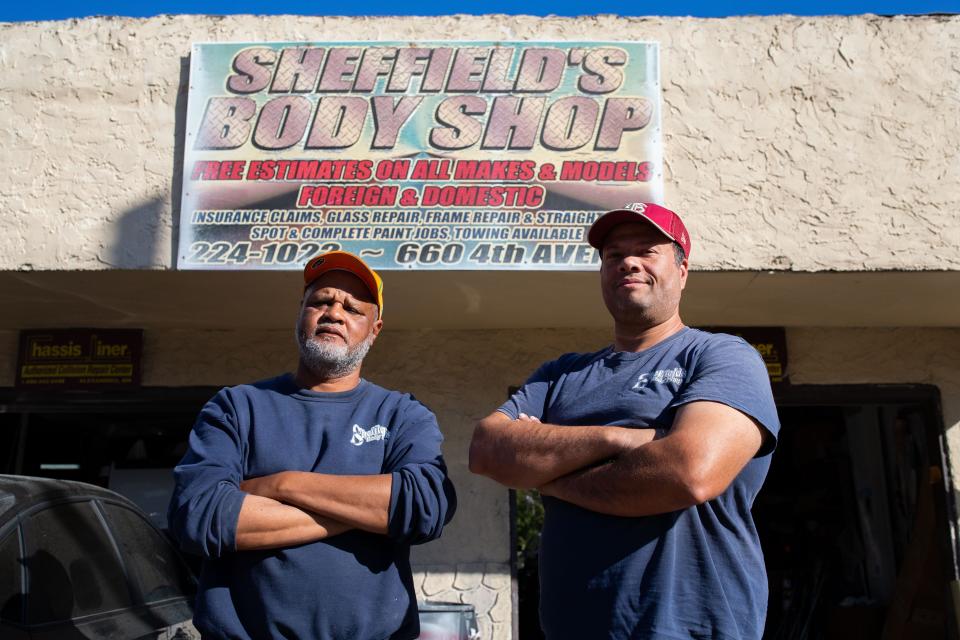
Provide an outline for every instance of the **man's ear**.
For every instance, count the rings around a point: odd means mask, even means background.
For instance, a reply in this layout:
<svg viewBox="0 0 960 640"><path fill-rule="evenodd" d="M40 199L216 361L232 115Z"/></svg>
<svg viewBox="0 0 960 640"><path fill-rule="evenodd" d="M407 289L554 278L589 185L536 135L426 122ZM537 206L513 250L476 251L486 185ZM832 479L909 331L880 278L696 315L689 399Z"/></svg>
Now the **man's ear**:
<svg viewBox="0 0 960 640"><path fill-rule="evenodd" d="M685 257L679 266L681 273L681 291L685 288L686 283L688 274L688 261Z"/></svg>
<svg viewBox="0 0 960 640"><path fill-rule="evenodd" d="M372 330L372 334L375 340L378 335L382 329L383 323L382 319L377 319L373 325Z"/></svg>

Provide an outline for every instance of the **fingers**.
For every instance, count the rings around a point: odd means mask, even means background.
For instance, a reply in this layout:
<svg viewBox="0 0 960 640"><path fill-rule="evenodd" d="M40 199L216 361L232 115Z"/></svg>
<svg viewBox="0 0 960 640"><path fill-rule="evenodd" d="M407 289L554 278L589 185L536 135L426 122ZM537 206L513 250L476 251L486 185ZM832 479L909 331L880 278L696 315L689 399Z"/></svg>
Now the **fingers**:
<svg viewBox="0 0 960 640"><path fill-rule="evenodd" d="M520 413L518 417L518 420L524 420L538 423L542 422L536 417L532 416L530 416L524 413Z"/></svg>

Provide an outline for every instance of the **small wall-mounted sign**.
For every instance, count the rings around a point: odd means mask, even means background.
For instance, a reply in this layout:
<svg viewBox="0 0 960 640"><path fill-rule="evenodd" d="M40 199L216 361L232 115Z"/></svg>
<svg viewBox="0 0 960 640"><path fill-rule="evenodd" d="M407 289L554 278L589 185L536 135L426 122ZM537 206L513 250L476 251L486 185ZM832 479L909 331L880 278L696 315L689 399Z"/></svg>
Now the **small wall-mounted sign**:
<svg viewBox="0 0 960 640"><path fill-rule="evenodd" d="M100 389L110 387L136 387L140 385L140 371L143 331L139 329L49 329L21 331L15 385L22 389L56 388L61 389Z"/></svg>
<svg viewBox="0 0 960 640"><path fill-rule="evenodd" d="M751 344L761 355L766 365L771 383L781 383L788 382L788 363L785 331L783 327L700 327L707 331L731 334L742 338Z"/></svg>

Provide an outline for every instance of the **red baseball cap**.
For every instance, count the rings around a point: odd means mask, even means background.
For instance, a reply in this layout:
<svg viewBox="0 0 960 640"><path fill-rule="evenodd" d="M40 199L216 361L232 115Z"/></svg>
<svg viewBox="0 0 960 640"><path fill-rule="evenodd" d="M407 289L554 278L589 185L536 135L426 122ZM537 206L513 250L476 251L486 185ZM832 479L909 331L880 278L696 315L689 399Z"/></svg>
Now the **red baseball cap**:
<svg viewBox="0 0 960 640"><path fill-rule="evenodd" d="M303 274L305 289L326 272L337 270L347 271L358 277L365 285L379 308L379 317L382 318L383 312L383 285L381 277L361 259L353 254L343 251L331 251L314 257L307 261Z"/></svg>
<svg viewBox="0 0 960 640"><path fill-rule="evenodd" d="M651 224L671 240L678 243L683 249L685 256L689 259L691 248L691 243L689 234L679 215L659 205L651 203L629 203L622 208L609 211L600 216L589 229L587 238L590 245L600 250L606 237L613 227L620 224L634 222L646 222Z"/></svg>

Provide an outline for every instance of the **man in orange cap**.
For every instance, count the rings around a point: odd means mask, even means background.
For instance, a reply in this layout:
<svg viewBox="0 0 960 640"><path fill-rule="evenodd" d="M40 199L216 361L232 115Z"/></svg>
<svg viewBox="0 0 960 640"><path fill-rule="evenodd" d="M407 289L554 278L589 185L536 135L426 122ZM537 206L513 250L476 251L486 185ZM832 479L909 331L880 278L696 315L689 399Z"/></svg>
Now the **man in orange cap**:
<svg viewBox="0 0 960 640"><path fill-rule="evenodd" d="M361 363L383 327L383 285L379 275L357 257L339 250L312 258L304 268L304 292L296 327L299 357L296 371L256 383L223 389L204 407L190 435L188 452L175 470L176 486L168 514L171 531L185 549L204 557L194 621L204 637L237 639L305 638L344 639L368 638L413 639L419 635L418 614L409 561L409 546L437 538L455 511L456 497L440 452L442 437L434 415L410 395L384 389L360 377Z"/></svg>
<svg viewBox="0 0 960 640"><path fill-rule="evenodd" d="M767 473L779 425L763 359L749 344L733 336L708 333L684 326L679 311L691 247L690 237L678 214L653 203L633 203L601 215L590 228L587 241L601 253L600 286L608 310L614 321L613 344L594 353L570 353L540 367L508 402L477 424L470 452L470 469L514 488L538 488L544 497L545 518L541 541L541 621L548 639L722 638L759 640L764 631L767 588L762 552L749 509Z"/></svg>

